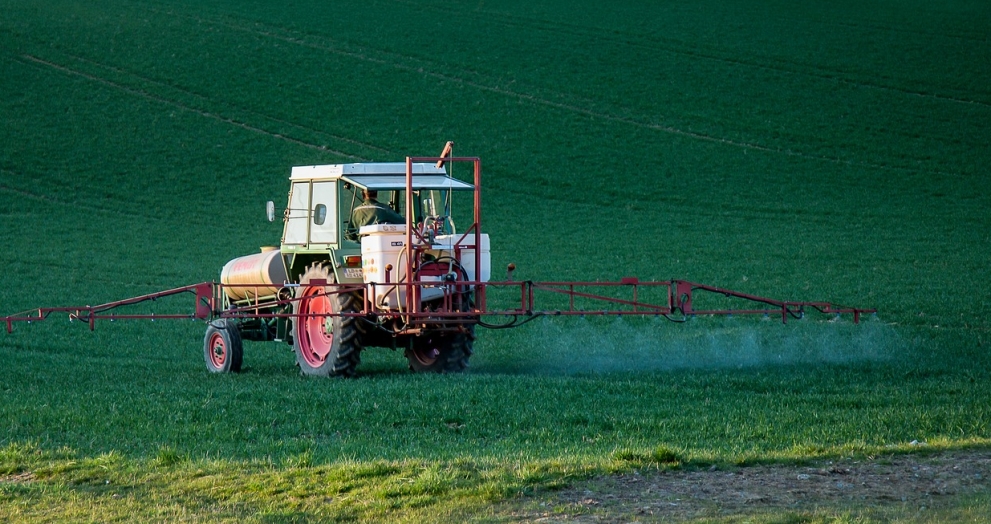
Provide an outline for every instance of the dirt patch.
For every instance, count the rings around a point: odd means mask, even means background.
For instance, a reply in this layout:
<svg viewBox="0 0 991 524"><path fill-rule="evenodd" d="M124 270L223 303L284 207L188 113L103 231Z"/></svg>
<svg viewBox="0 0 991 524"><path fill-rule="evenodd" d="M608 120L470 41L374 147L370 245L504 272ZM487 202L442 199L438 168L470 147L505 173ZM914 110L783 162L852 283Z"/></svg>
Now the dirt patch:
<svg viewBox="0 0 991 524"><path fill-rule="evenodd" d="M547 522L561 521L598 522L663 521L726 516L785 510L802 512L830 508L867 508L897 505L919 509L938 507L960 496L991 494L991 451L968 451L925 455L903 455L875 458L870 460L828 461L809 466L756 466L696 471L637 472L632 474L598 477L571 488L541 497L536 510L514 514L522 521Z"/></svg>
<svg viewBox="0 0 991 524"><path fill-rule="evenodd" d="M35 477L33 473L29 472L25 472L19 474L0 476L0 483L22 483L29 482L33 481Z"/></svg>

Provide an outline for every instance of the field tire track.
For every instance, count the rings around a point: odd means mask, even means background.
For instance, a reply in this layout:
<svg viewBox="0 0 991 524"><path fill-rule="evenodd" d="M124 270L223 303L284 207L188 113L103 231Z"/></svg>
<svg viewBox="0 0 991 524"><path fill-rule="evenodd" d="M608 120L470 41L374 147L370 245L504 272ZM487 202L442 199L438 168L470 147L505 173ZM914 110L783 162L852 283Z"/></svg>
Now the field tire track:
<svg viewBox="0 0 991 524"><path fill-rule="evenodd" d="M0 183L0 192L5 192L36 201L59 206L66 206L83 211L94 212L110 215L145 220L152 222L158 222L167 221L170 219L151 214L142 214L103 207L53 198L48 195L35 193L8 185ZM0 170L4 176L16 177L17 175L6 170Z"/></svg>
<svg viewBox="0 0 991 524"><path fill-rule="evenodd" d="M138 213L120 208L113 208L54 198L48 195L33 192L2 183L0 183L0 191L12 194L38 202L77 209L83 212L97 213L114 217L119 217L157 223L174 221L169 217L164 217L154 213L148 214ZM40 178L40 175L32 177L21 175L0 168L0 172L4 177L34 179ZM233 224L219 223L212 226L215 230L237 231L237 227Z"/></svg>
<svg viewBox="0 0 991 524"><path fill-rule="evenodd" d="M207 96L179 86L145 76L134 71L114 66L61 50L59 54L80 62L121 75L134 78L146 83L166 88L203 101L207 103L219 103ZM220 102L237 112L259 117L280 124L349 144L388 154L395 153L387 149L304 125L299 124L260 112ZM40 46L49 47L49 43L37 39L28 34L17 34L18 37L29 40ZM158 97L184 109L190 109L177 101L164 97ZM140 89L131 88L151 96L156 96ZM350 158L361 159L361 156L351 155ZM324 146L313 144L308 144L319 148ZM332 149L321 149L331 152L337 152ZM72 70L69 66L62 66L67 69ZM10 57L16 61L16 56ZM277 133L268 133L273 136Z"/></svg>
<svg viewBox="0 0 991 524"><path fill-rule="evenodd" d="M768 146L755 142L735 140L658 123L645 122L631 118L594 110L568 103L555 101L528 93L490 85L437 71L452 69L432 63L434 70L390 60L365 53L337 48L325 43L308 41L303 37L298 36L298 32L279 26L274 28L290 34L280 34L274 31L246 27L237 24L187 15L175 15L187 17L205 24L213 24L244 32L357 60L389 67L435 79L453 83L535 104L585 116L697 140L750 150L848 166L900 172L921 172L953 176L963 176L963 174L873 162L848 160L833 156L811 154L792 149ZM419 61L416 57L406 56L386 51L372 50L380 54ZM320 35L321 41L328 38Z"/></svg>
<svg viewBox="0 0 991 524"><path fill-rule="evenodd" d="M342 157L360 161L367 159L342 151L329 148L325 146L311 143L279 133L274 133L259 127L218 114L186 105L176 101L136 88L118 83L96 75L77 70L65 65L54 63L30 54L20 56L24 62L53 69L68 75L82 78L142 98L171 106L195 114L255 133L281 140L315 150L334 154Z"/></svg>
<svg viewBox="0 0 991 524"><path fill-rule="evenodd" d="M217 103L217 101L207 96L179 86L144 76L135 71L113 66L69 53L63 53L68 57L82 62L145 82L180 92L208 103ZM302 130L321 135L343 142L384 153L393 153L393 152L377 146L334 134L304 125L296 123L263 113L229 104L224 104L233 110L266 119Z"/></svg>
<svg viewBox="0 0 991 524"><path fill-rule="evenodd" d="M112 209L104 207L69 201L52 198L46 195L34 193L4 184L0 184L0 192L4 192L16 195L19 197L56 206L66 207L89 213L96 213L109 216L139 220L149 222L164 222L170 219L152 215L146 215L120 209ZM1 216L11 216L9 215L0 215ZM5 175L9 173L4 172Z"/></svg>
<svg viewBox="0 0 991 524"><path fill-rule="evenodd" d="M988 35L976 32L971 34L957 33L935 33L927 31L915 30L879 24L846 22L829 20L816 20L817 25L826 25L842 27L848 27L873 32L877 30L930 37L941 37L985 43L989 42ZM533 23L533 19L509 13L483 9L479 3L469 11L459 13L458 19L462 18L469 13L485 13L485 21L491 21L490 15L506 17ZM450 16L450 7L435 4L425 5L421 2L416 2L409 0L388 0L392 3L440 12ZM587 27L577 24L571 24L563 22L546 22L550 25L556 25L583 31L587 34L599 34L599 32L592 33L588 31ZM784 16L776 16L777 20L789 22L808 22L808 19ZM535 23L532 27L538 27Z"/></svg>
<svg viewBox="0 0 991 524"><path fill-rule="evenodd" d="M830 25L840 27L857 29L866 32L874 32L881 31L933 38L949 38L987 44L989 40L987 35L981 35L977 33L970 34L956 33L935 33L927 31L909 29L873 23L862 23L831 21L825 21L825 25ZM790 21L808 21L795 18L782 17L781 20Z"/></svg>
<svg viewBox="0 0 991 524"><path fill-rule="evenodd" d="M565 35L583 37L653 52L665 52L694 59L702 59L742 67L746 67L825 80L861 88L872 89L947 102L974 105L991 108L991 102L952 96L854 79L855 73L810 65L778 58L768 58L768 62L731 58L723 56L712 50L706 52L697 50L698 46L689 46L679 40L652 38L645 41L616 36L608 36L606 31L591 31L584 27L566 23L543 21L539 22L513 14L491 11L481 11L490 15L484 18L485 22L490 23L494 20L505 26ZM407 5L414 5L405 0L391 0L396 3ZM427 9L441 11L441 8L431 6ZM976 93L980 95L991 96L991 93ZM468 13L461 13L465 17L473 16Z"/></svg>

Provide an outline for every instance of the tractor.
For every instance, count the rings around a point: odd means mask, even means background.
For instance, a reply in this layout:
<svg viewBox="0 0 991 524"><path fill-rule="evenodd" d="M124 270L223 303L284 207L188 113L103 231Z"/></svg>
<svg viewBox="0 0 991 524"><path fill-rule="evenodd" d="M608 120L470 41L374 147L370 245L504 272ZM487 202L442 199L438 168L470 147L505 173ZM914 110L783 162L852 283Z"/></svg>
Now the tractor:
<svg viewBox="0 0 991 524"><path fill-rule="evenodd" d="M223 309L232 313L208 323L204 343L204 359L210 372L239 372L243 353L242 340L281 340L292 345L299 369L304 375L354 377L363 350L369 347L402 348L412 370L424 372L458 372L465 369L472 354L478 315L473 299L476 284L489 280L489 236L478 231L478 164L475 184L457 180L440 159L437 163L400 162L295 166L291 171L288 204L283 215L284 226L280 247L262 247L262 252L233 259L221 271ZM355 219L366 190L377 194L380 205L401 216L406 223L357 224ZM476 219L466 231L458 232L452 209L456 193L474 195ZM274 203L268 202L269 221L274 218Z"/></svg>
<svg viewBox="0 0 991 524"><path fill-rule="evenodd" d="M423 372L458 372L466 369L473 352L476 328L509 329L546 316L655 316L682 323L698 316L729 315L779 315L782 322L802 318L811 310L830 315L852 314L854 324L866 313L876 314L876 309L841 306L829 302L780 300L683 280L646 281L630 276L614 281L515 281L515 264L508 264L505 281L491 281L489 237L481 229L481 161L476 157L453 157L449 141L439 157L407 157L405 162L293 166L280 246L230 260L222 269L219 282L204 282L92 306L42 307L1 318L10 334L15 322L33 323L60 312L94 330L97 320L188 318L207 321L203 348L206 365L210 372L225 373L241 371L244 340L285 342L293 347L297 364L304 375L354 377L363 350L372 346L403 350L411 370ZM132 311L141 304L187 293L195 294L195 308L185 313ZM454 176L454 164L473 166L472 182ZM267 202L268 220L275 220L275 203ZM379 203L364 200L369 192L376 194ZM465 197L472 196L471 213L466 212ZM373 203L378 211L366 213Z"/></svg>

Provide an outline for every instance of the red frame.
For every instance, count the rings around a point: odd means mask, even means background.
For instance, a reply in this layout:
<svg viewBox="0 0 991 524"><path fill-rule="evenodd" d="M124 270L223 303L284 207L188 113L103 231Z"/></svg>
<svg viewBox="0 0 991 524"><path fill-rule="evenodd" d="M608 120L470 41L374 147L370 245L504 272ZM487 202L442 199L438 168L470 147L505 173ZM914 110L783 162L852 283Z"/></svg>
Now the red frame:
<svg viewBox="0 0 991 524"><path fill-rule="evenodd" d="M761 315L780 314L783 323L790 317L801 318L808 309L832 315L852 314L854 323L859 323L862 314L876 313L876 309L850 307L817 301L783 301L681 280L641 282L634 277L627 277L618 282L562 282L504 281L498 282L460 281L450 286L474 285L482 293L489 289L519 289L519 307L491 311L479 303L472 311L439 313L416 310L380 312L372 310L366 299L362 312L334 313L321 316L374 316L387 319L405 319L414 327L418 321L428 321L432 324L460 325L480 323L480 316L526 317L549 316L594 316L617 315L662 316L677 321L700 315ZM272 318L293 318L299 316L291 313L261 313L294 303L296 298L259 303L220 311L224 284L205 282L95 306L42 308L4 317L8 333L12 331L14 322L29 322L46 320L52 313L67 312L70 319L86 322L92 331L96 320L141 319L189 319L212 320L218 318L249 319ZM196 299L194 312L182 314L129 314L105 313L121 307L158 299L183 293L195 293ZM694 297L698 290L765 306L761 308L719 309L694 309ZM569 296L569 306L563 309L539 310L538 297L542 293ZM326 284L328 295L362 290L368 292L373 284ZM643 288L666 288L664 304L641 301L639 295ZM613 307L603 309L582 309L575 306L575 298L600 302ZM605 289L628 288L629 298L618 298L588 291L598 289ZM437 286L436 282L411 281L406 284L413 291L424 285ZM236 284L228 287L251 287L251 284ZM270 284L256 284L264 288Z"/></svg>
<svg viewBox="0 0 991 524"><path fill-rule="evenodd" d="M512 266L505 282L461 281L452 283L444 295L447 312L421 311L419 298L422 286L436 287L438 283L407 279L406 283L360 284L326 284L328 294L364 291L365 300L362 311L357 313L335 313L320 316L362 316L404 320L406 333L418 332L426 324L456 327L471 324L485 325L480 316L511 317L510 323L493 327L513 327L538 316L619 315L661 315L678 322L696 315L780 314L783 323L790 317L801 318L807 308L826 314L852 314L854 323L859 323L862 313L876 313L876 309L840 306L825 302L783 301L681 280L642 283L635 277L626 277L617 282L555 282L511 281ZM70 319L87 322L91 330L95 328L95 321L106 319L189 319L212 320L218 318L250 319L271 318L295 318L299 316L291 313L270 313L299 299L275 300L222 310L224 283L205 282L95 306L42 308L4 317L8 333L12 332L14 322L44 321L51 313L66 312ZM481 274L481 186L481 160L476 157L442 157L406 157L406 210L413 210L412 164L422 162L471 162L474 170L474 222L455 244L455 257L460 260L461 249L474 248L476 274ZM182 293L194 293L197 299L192 314L105 314L122 307ZM406 287L406 310L383 312L373 310L367 298L374 285L402 285ZM761 308L695 310L693 297L698 290L765 306ZM414 228L412 213L407 213L407 246L412 246L410 255L406 257L405 275L415 275L420 252L426 249L423 238ZM519 307L500 310L488 310L487 293L489 289L519 289ZM449 311L456 286L474 286L476 307L471 311ZM568 296L568 308L540 311L537 300L542 293ZM666 303L656 304L640 301L641 289L665 288ZM583 309L576 307L575 298L606 304L604 309ZM625 298L604 295L605 289L628 288L631 296ZM270 284L237 284L229 287L269 287ZM461 243L473 233L474 245Z"/></svg>

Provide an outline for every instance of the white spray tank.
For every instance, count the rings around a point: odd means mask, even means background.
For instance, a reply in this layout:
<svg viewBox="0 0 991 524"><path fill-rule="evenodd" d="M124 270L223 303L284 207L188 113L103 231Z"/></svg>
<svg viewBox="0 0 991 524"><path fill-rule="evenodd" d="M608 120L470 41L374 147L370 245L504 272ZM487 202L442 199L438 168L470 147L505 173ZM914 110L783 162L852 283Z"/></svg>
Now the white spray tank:
<svg viewBox="0 0 991 524"><path fill-rule="evenodd" d="M405 271L408 256L406 228L405 224L377 224L361 227L360 232L363 276L365 284L372 284L369 297L376 308L395 310L405 303L405 288L397 283L407 282ZM480 235L481 253L481 272L476 272L475 249L457 247L474 244L474 236L453 234L434 237L432 247L425 252L438 260L455 259L460 253L460 262L468 281L488 281L491 275L489 238L487 234ZM421 300L426 301L443 297L442 287L432 288L424 285L421 289ZM443 282L443 276L421 276L419 280ZM385 269L391 266L391 272Z"/></svg>

